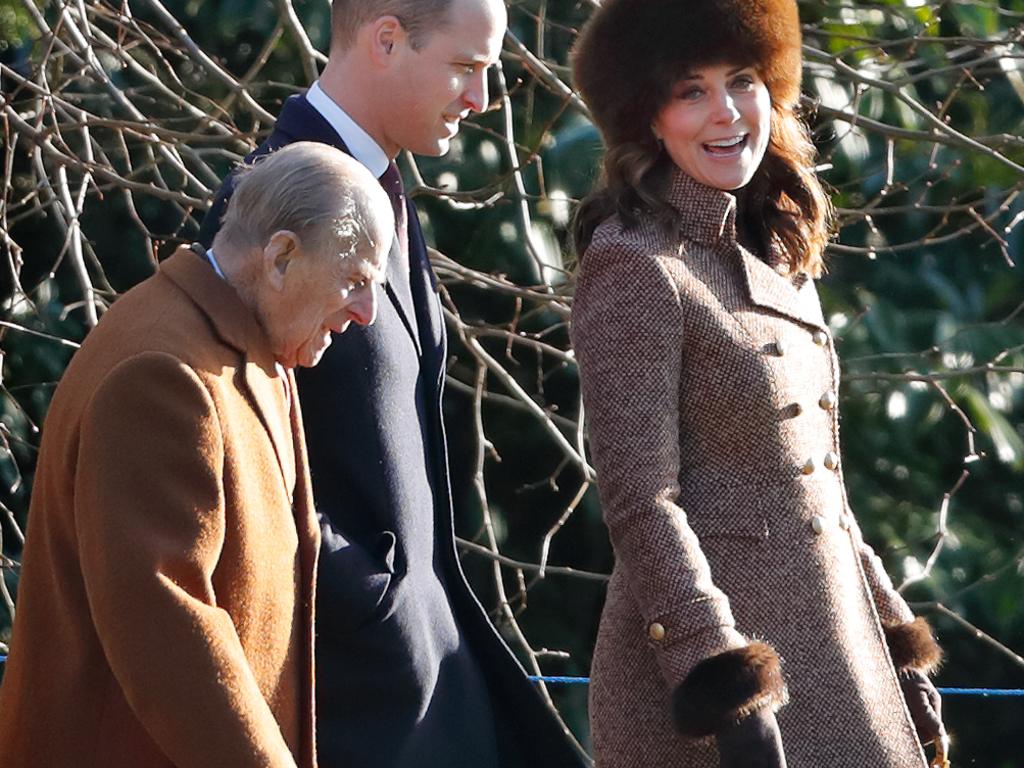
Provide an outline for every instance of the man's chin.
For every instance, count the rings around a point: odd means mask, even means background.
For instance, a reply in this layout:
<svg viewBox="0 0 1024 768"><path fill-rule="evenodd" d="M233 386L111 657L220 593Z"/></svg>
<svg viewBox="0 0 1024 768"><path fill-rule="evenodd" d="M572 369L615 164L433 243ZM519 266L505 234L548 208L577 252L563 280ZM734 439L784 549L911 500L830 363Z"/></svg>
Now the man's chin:
<svg viewBox="0 0 1024 768"><path fill-rule="evenodd" d="M427 157L440 157L445 155L450 151L451 140L454 136L454 133L452 137L444 137L428 143L424 142L414 147L405 147L414 154Z"/></svg>
<svg viewBox="0 0 1024 768"><path fill-rule="evenodd" d="M297 364L302 367L310 368L315 366L319 363L330 344L330 337L328 337L326 343L319 347L304 350Z"/></svg>

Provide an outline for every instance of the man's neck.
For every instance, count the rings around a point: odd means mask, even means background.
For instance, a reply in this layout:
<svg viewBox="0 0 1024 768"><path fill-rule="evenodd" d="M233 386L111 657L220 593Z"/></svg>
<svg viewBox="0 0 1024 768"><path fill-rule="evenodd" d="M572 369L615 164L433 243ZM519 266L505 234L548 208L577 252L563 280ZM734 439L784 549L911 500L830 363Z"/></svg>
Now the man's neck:
<svg viewBox="0 0 1024 768"><path fill-rule="evenodd" d="M373 78L336 52L333 52L318 81L325 94L344 110L346 114L364 130L392 160L397 156L400 148L389 143L381 127L381 123L376 106L381 98L378 85Z"/></svg>

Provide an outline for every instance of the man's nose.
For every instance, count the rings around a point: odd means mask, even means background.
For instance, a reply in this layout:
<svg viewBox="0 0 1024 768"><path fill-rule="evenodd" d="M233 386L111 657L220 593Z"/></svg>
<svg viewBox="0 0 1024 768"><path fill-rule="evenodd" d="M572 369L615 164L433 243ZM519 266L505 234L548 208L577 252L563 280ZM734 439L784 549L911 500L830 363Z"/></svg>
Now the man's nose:
<svg viewBox="0 0 1024 768"><path fill-rule="evenodd" d="M377 311L377 285L372 285L366 290L360 293L359 297L348 307L348 315L349 319L358 324L364 326L372 325L375 320Z"/></svg>
<svg viewBox="0 0 1024 768"><path fill-rule="evenodd" d="M468 83L463 95L463 100L465 104L471 111L477 112L481 112L488 106L488 87L487 83L488 71L485 67L473 75Z"/></svg>

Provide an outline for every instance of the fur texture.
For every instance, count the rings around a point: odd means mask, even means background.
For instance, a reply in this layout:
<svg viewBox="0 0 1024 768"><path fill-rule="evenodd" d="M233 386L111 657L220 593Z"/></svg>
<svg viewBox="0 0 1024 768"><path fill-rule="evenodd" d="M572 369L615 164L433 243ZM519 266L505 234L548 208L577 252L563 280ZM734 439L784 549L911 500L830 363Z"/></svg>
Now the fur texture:
<svg viewBox="0 0 1024 768"><path fill-rule="evenodd" d="M793 105L798 101L801 73L801 33L796 0L605 0L579 35L572 57L574 79L608 145L646 139L652 119L669 97L672 85L680 76L696 66L720 63L756 65L775 102Z"/></svg>
<svg viewBox="0 0 1024 768"><path fill-rule="evenodd" d="M900 670L910 668L919 670L927 674L932 674L942 662L942 650L935 639L928 622L921 616L910 622L886 626L885 634L891 657L895 666Z"/></svg>
<svg viewBox="0 0 1024 768"><path fill-rule="evenodd" d="M680 732L686 737L699 737L714 734L723 727L761 709L770 708L773 712L786 703L787 693L781 670L780 660L775 650L767 644L756 642L745 647L724 652L704 660L695 666L673 694L673 707L676 724Z"/></svg>

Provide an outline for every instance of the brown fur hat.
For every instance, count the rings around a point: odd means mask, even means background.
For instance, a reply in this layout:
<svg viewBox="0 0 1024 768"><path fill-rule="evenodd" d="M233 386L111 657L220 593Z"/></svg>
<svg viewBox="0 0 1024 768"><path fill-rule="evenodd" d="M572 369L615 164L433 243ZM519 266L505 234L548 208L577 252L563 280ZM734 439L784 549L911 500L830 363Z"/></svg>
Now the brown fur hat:
<svg viewBox="0 0 1024 768"><path fill-rule="evenodd" d="M795 105L799 97L801 73L801 33L796 0L605 0L579 34L572 57L574 79L608 145L648 140L652 120L669 98L673 84L685 73L698 66L723 63L756 66L775 103Z"/></svg>

